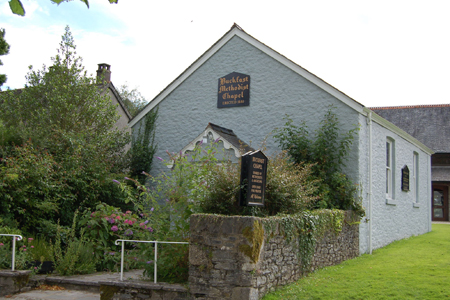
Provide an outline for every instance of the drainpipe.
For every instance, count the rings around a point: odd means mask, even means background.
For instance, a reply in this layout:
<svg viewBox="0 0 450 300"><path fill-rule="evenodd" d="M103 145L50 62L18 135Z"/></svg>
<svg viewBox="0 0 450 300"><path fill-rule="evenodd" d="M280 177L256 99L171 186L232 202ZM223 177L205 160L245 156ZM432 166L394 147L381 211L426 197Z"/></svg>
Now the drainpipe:
<svg viewBox="0 0 450 300"><path fill-rule="evenodd" d="M372 254L372 216L372 163L372 114L371 110L368 114L367 122L369 131L368 143L369 151L368 155L369 155L368 159L369 163L368 170L369 189L368 194L368 201L369 211L368 220L369 230L368 234L369 244L369 254Z"/></svg>

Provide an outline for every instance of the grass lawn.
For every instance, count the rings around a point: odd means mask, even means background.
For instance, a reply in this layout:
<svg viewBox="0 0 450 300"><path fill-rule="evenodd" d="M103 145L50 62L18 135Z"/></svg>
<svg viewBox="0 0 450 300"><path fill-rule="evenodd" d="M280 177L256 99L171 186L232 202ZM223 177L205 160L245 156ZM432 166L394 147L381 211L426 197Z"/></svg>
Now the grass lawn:
<svg viewBox="0 0 450 300"><path fill-rule="evenodd" d="M432 232L395 242L383 248L375 250L372 255L365 254L357 258L346 261L339 265L322 269L292 284L283 287L276 291L265 296L263 300L286 299L450 299L450 224L432 224Z"/></svg>

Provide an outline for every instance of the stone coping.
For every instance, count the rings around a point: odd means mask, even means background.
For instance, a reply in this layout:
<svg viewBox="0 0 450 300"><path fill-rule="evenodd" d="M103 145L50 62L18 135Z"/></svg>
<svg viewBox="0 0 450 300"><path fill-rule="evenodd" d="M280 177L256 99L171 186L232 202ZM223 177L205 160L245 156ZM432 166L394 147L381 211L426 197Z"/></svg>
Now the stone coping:
<svg viewBox="0 0 450 300"><path fill-rule="evenodd" d="M0 270L0 276L7 277L17 277L25 275L28 275L32 272L29 270L13 270L15 271L9 270Z"/></svg>
<svg viewBox="0 0 450 300"><path fill-rule="evenodd" d="M134 281L100 281L99 284L109 286L115 286L123 288L132 288L152 290L160 290L172 292L179 292L183 293L188 292L188 289L184 286L180 284L157 283L142 281L138 282Z"/></svg>

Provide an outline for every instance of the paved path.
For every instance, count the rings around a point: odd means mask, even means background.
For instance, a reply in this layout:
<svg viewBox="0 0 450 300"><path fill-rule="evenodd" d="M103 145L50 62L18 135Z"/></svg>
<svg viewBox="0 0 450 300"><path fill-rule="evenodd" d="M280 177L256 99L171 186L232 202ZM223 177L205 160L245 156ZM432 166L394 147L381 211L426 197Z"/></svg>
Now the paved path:
<svg viewBox="0 0 450 300"><path fill-rule="evenodd" d="M32 290L24 293L16 294L10 297L0 297L1 300L13 299L16 300L46 300L50 299L59 300L100 300L100 293L94 293L82 291L68 290L55 291L43 290Z"/></svg>
<svg viewBox="0 0 450 300"><path fill-rule="evenodd" d="M58 280L63 280L70 283L76 282L78 286L77 290L68 289L55 291L51 290L32 290L13 295L11 295L0 297L0 300L14 299L15 300L100 300L100 292L92 292L80 290L81 289L92 289L91 284L103 281L119 280L121 273L103 272L91 274L85 275L65 276L37 275L36 280L42 279L45 277L52 278L55 283L50 285L58 285ZM128 272L124 272L124 280L137 280L141 279L143 270L132 270Z"/></svg>

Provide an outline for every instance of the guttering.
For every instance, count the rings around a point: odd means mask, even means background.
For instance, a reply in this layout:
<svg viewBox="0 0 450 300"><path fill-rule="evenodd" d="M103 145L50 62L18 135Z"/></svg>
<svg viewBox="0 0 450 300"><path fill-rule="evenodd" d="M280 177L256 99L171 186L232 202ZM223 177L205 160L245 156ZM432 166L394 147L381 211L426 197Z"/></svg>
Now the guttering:
<svg viewBox="0 0 450 300"><path fill-rule="evenodd" d="M373 250L372 241L372 220L373 216L372 211L372 185L373 187L372 180L372 112L368 112L367 118L367 122L369 131L368 138L368 146L369 150L368 157L369 164L368 169L368 178L369 182L368 183L369 187L368 192L368 199L369 213L368 220L369 230L368 234L369 244L369 254L372 254L372 248Z"/></svg>

